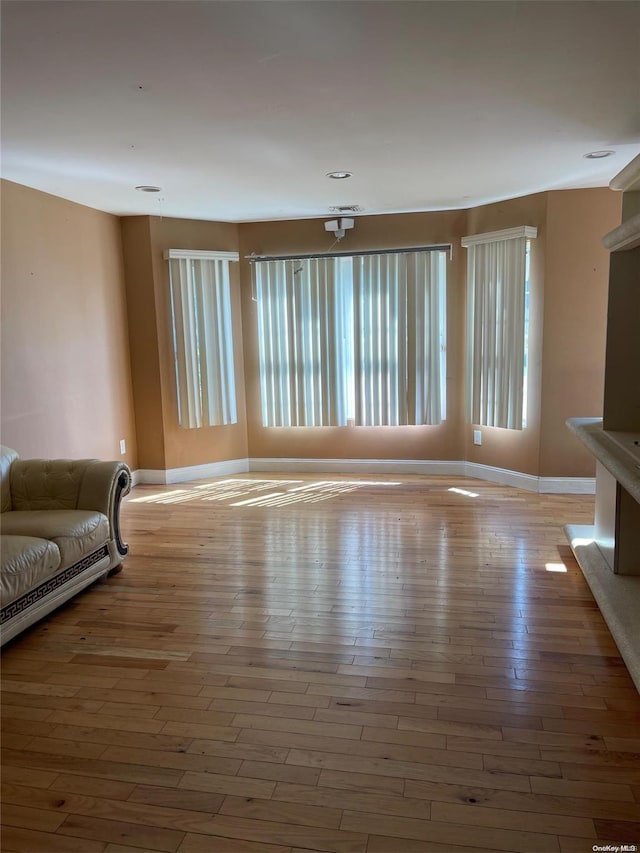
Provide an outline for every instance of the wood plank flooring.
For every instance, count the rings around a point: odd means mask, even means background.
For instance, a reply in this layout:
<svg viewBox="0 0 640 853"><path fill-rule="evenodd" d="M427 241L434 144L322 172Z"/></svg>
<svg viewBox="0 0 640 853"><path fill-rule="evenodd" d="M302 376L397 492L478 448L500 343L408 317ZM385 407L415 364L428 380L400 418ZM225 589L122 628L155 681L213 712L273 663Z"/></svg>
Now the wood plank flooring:
<svg viewBox="0 0 640 853"><path fill-rule="evenodd" d="M123 507L123 527L131 550L122 573L98 583L8 646L3 653L2 850L18 853L165 851L169 853L409 853L593 851L595 845L640 843L640 699L562 533L563 524L591 522L593 497L536 495L471 479L411 476L374 478L243 475L188 485L136 488Z"/></svg>

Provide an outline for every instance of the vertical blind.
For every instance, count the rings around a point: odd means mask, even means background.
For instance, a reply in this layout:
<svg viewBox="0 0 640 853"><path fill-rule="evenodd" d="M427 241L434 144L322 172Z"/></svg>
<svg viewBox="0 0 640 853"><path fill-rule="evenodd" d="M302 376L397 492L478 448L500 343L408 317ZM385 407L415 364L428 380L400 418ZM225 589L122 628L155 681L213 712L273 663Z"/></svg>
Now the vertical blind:
<svg viewBox="0 0 640 853"><path fill-rule="evenodd" d="M445 359L445 254L441 252L371 255L353 258L355 357L354 373L355 385L355 420L358 425L387 425L436 424L444 419Z"/></svg>
<svg viewBox="0 0 640 853"><path fill-rule="evenodd" d="M446 253L442 251L376 254L255 262L263 426L342 426L351 418L356 425L438 424L445 416Z"/></svg>
<svg viewBox="0 0 640 853"><path fill-rule="evenodd" d="M468 393L470 420L474 424L514 429L523 429L524 364L525 352L525 277L527 241L537 235L537 229L528 226L467 237L462 240L462 245L468 249L467 266L467 317Z"/></svg>
<svg viewBox="0 0 640 853"><path fill-rule="evenodd" d="M341 258L319 258L302 261L291 260L263 262L256 265L256 282L261 394L264 426L296 426L341 425L346 423L345 375L343 370L346 327L344 283L339 273Z"/></svg>
<svg viewBox="0 0 640 853"><path fill-rule="evenodd" d="M166 255L169 261L171 309L179 425L186 428L195 428L236 423L237 419L229 274L229 260L237 260L238 256L231 253L181 252L181 250L169 250Z"/></svg>

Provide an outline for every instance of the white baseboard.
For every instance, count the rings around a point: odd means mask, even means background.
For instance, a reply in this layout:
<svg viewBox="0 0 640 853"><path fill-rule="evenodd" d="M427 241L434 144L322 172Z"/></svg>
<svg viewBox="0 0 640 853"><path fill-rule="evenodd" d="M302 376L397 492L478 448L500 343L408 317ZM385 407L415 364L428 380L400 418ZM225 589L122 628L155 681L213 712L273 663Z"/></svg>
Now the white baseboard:
<svg viewBox="0 0 640 853"><path fill-rule="evenodd" d="M224 476L249 472L249 459L242 458L172 469L139 469L133 472L132 479L134 486L138 484L158 484L165 485Z"/></svg>
<svg viewBox="0 0 640 853"><path fill-rule="evenodd" d="M277 473L333 473L370 475L381 474L407 474L465 476L540 493L581 494L595 494L595 478L542 478L532 475L477 463L461 461L433 460L329 459L285 458L249 458L249 468L250 472Z"/></svg>
<svg viewBox="0 0 640 853"><path fill-rule="evenodd" d="M548 477L544 478L539 478L539 493L555 494L577 494L594 495L596 491L596 482L595 478L559 478Z"/></svg>
<svg viewBox="0 0 640 853"><path fill-rule="evenodd" d="M573 494L595 494L595 478L553 477L542 477L472 462L439 460L335 459L294 458L243 458L232 460L164 470L138 469L132 473L132 484L152 484L165 485L249 472L268 473L355 474L360 475L407 474L454 476L465 476L540 493Z"/></svg>
<svg viewBox="0 0 640 853"><path fill-rule="evenodd" d="M372 475L379 474L464 475L464 462L429 460L346 459L284 458L249 458L249 468L250 472L277 473L314 473L323 474L328 473Z"/></svg>
<svg viewBox="0 0 640 853"><path fill-rule="evenodd" d="M479 479L515 487L534 492L550 494L595 494L595 478L559 477L542 477L472 462L464 462L466 476L474 477Z"/></svg>
<svg viewBox="0 0 640 853"><path fill-rule="evenodd" d="M463 462L464 475L486 481L520 488L529 491L538 492L538 477L528 474L472 462Z"/></svg>

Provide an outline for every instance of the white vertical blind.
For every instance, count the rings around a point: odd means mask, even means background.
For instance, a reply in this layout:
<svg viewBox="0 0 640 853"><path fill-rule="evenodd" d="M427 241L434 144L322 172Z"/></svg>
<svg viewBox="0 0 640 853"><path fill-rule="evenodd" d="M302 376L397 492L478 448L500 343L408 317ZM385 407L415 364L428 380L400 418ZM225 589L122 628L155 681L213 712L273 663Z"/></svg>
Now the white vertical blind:
<svg viewBox="0 0 640 853"><path fill-rule="evenodd" d="M437 424L445 417L445 363L446 353L445 254L441 252L373 255L354 258L355 374L355 421L357 425L384 425Z"/></svg>
<svg viewBox="0 0 640 853"><path fill-rule="evenodd" d="M346 424L346 385L344 372L345 320L344 287L339 274L341 258L318 258L301 261L292 260L260 262L255 265L263 426L322 426Z"/></svg>
<svg viewBox="0 0 640 853"><path fill-rule="evenodd" d="M180 257L178 249L167 253L169 260L171 306L179 424L186 429L237 423L229 270L230 256L211 253L186 253Z"/></svg>
<svg viewBox="0 0 640 853"><path fill-rule="evenodd" d="M407 368L407 320L406 313L407 295L406 256L385 254L354 257L354 318L355 340L354 363L355 395L355 424L360 425L396 425L407 422L407 404L405 383Z"/></svg>
<svg viewBox="0 0 640 853"><path fill-rule="evenodd" d="M298 260L259 261L255 265L263 426L306 426L345 425L349 417L358 425L438 424L445 417L446 253L442 251L408 253L391 253Z"/></svg>
<svg viewBox="0 0 640 853"><path fill-rule="evenodd" d="M408 377L407 383L408 409L408 424L438 424L446 418L446 252L430 252L405 256L407 260L407 332L407 355Z"/></svg>
<svg viewBox="0 0 640 853"><path fill-rule="evenodd" d="M467 268L468 392L471 423L513 429L523 429L524 354L525 340L525 272L527 239L537 235L535 228L521 228L466 238L461 243L468 248Z"/></svg>

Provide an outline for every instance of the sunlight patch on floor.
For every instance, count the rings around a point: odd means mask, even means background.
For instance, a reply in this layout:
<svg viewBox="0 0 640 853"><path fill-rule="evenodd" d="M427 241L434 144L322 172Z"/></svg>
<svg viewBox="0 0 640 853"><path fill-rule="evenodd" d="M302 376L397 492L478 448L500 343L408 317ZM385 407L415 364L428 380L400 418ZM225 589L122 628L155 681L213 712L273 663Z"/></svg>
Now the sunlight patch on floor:
<svg viewBox="0 0 640 853"><path fill-rule="evenodd" d="M365 488L400 486L400 482L388 481L350 480L322 480L314 481L270 479L266 480L252 480L228 479L216 482L196 485L187 489L181 488L129 499L135 503L182 504L196 501L223 502L232 507L281 507L301 503L318 503Z"/></svg>
<svg viewBox="0 0 640 853"><path fill-rule="evenodd" d="M561 572L565 573L568 571L566 566L562 563L546 563L545 566L546 571L553 572Z"/></svg>
<svg viewBox="0 0 640 853"><path fill-rule="evenodd" d="M469 491L461 488L455 487L451 487L447 491L465 496L474 498L479 496L479 494L474 492Z"/></svg>

